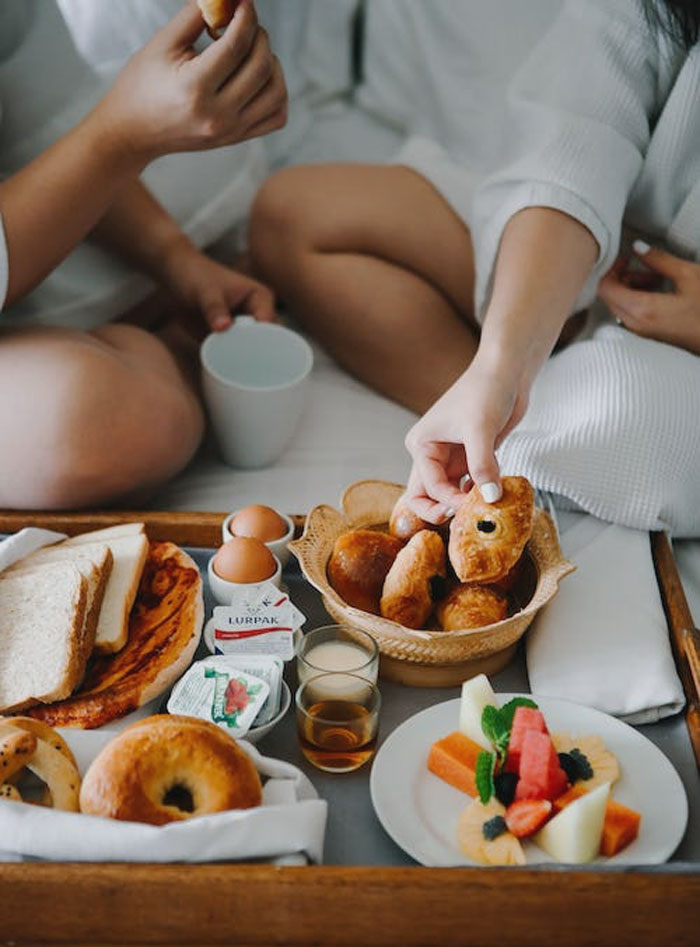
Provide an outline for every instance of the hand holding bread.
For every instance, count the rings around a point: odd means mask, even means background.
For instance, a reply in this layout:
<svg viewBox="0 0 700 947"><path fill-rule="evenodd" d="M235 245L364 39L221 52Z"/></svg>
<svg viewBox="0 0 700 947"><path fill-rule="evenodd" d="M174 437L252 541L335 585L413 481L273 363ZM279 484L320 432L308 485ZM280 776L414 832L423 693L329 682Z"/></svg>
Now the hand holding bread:
<svg viewBox="0 0 700 947"><path fill-rule="evenodd" d="M189 4L145 46L132 57L91 117L103 128L105 141L128 147L130 154L136 152L144 164L166 153L209 149L239 142L273 131L283 126L286 120L287 95L284 77L278 60L271 50L267 34L259 25L253 3L245 0L237 4L205 4L208 23L223 24L230 13L231 19L223 34L200 53L195 52L194 46L205 25L201 11L195 3Z"/></svg>

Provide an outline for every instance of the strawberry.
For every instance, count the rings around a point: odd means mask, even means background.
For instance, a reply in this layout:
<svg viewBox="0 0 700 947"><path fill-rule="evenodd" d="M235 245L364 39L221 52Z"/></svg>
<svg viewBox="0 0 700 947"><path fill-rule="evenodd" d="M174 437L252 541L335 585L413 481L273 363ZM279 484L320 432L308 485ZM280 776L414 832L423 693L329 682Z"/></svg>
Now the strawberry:
<svg viewBox="0 0 700 947"><path fill-rule="evenodd" d="M514 802L506 809L505 816L506 826L511 833L518 838L530 836L536 832L550 816L552 808L551 801L544 799L521 799Z"/></svg>

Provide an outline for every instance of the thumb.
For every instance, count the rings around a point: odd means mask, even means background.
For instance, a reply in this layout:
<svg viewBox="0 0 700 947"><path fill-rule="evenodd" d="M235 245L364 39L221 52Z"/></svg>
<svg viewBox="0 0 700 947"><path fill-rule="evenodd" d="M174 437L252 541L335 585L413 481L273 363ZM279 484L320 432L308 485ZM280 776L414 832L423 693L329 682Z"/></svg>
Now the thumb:
<svg viewBox="0 0 700 947"><path fill-rule="evenodd" d="M467 458L469 473L474 484L478 487L485 502L494 503L502 497L502 489L498 464L495 456L493 439L485 436L485 432L472 435L465 443L465 450Z"/></svg>
<svg viewBox="0 0 700 947"><path fill-rule="evenodd" d="M672 254L660 249L651 247L645 242L641 240L634 240L633 249L636 255L651 269L676 282L682 277L686 261Z"/></svg>

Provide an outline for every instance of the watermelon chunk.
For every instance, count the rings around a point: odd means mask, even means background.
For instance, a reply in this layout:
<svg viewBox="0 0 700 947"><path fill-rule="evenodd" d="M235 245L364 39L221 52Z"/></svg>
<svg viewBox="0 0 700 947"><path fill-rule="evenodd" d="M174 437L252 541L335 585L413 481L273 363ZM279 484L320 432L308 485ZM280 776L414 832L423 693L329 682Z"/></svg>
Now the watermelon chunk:
<svg viewBox="0 0 700 947"><path fill-rule="evenodd" d="M527 730L523 736L520 757L519 773L520 777L515 794L515 799L544 799L553 800L565 790L568 784L566 775L559 762L557 754L549 734L536 730Z"/></svg>
<svg viewBox="0 0 700 947"><path fill-rule="evenodd" d="M512 724L504 770L508 772L519 773L523 739L527 731L532 730L547 734L548 730L542 713L537 709L524 706L518 706L515 711Z"/></svg>

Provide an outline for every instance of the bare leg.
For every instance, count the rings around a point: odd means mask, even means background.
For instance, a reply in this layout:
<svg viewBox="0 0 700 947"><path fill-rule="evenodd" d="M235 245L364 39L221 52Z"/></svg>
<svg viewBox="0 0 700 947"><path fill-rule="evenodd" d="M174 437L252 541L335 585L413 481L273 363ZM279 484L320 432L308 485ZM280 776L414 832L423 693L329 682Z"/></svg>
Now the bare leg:
<svg viewBox="0 0 700 947"><path fill-rule="evenodd" d="M417 412L425 411L466 368L476 351L478 332L472 313L474 270L472 246L468 229L426 179L406 168L390 166L328 165L289 168L268 180L256 200L251 225L251 258L255 274L270 284L298 320L324 345L337 361L370 386Z"/></svg>
<svg viewBox="0 0 700 947"><path fill-rule="evenodd" d="M3 459L0 469L0 506L8 508L78 508L127 500L151 491L183 468L197 448L203 432L202 410L171 354L159 340L143 330L127 325L109 325L90 333L54 328L12 329L0 331L0 431Z"/></svg>

